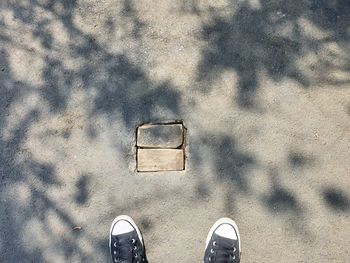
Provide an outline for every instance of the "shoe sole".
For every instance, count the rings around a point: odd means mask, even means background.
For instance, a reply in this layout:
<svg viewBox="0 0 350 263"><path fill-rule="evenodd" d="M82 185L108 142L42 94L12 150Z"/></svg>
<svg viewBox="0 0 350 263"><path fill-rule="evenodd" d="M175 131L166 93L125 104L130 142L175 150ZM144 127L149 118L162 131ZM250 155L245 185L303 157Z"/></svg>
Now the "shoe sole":
<svg viewBox="0 0 350 263"><path fill-rule="evenodd" d="M239 232L238 228L236 224L232 219L225 217L218 219L210 229L207 237L206 242L205 251L207 247L212 236L214 232L218 227L219 225L224 224L229 224L233 226L236 232L239 242L239 250L241 255L241 241Z"/></svg>
<svg viewBox="0 0 350 263"><path fill-rule="evenodd" d="M117 217L113 220L113 221L110 228L109 239L109 247L111 250L111 234L114 226L118 221L123 220L127 221L128 222L133 226L136 231L140 241L141 241L143 248L144 246L144 244L142 235L139 229L136 224L131 217L130 217L126 215L121 215Z"/></svg>

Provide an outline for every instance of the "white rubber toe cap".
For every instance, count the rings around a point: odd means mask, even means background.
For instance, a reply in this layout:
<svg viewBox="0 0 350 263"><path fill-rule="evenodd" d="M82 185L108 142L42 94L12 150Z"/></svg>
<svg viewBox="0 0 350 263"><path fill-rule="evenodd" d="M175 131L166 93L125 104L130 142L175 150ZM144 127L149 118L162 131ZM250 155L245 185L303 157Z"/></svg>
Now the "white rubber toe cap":
<svg viewBox="0 0 350 263"><path fill-rule="evenodd" d="M128 221L124 220L120 220L116 222L112 229L112 235L119 235L131 232L135 230L132 225Z"/></svg>
<svg viewBox="0 0 350 263"><path fill-rule="evenodd" d="M237 240L238 238L235 230L232 225L228 224L222 224L215 230L215 234L216 234L222 237L230 239Z"/></svg>

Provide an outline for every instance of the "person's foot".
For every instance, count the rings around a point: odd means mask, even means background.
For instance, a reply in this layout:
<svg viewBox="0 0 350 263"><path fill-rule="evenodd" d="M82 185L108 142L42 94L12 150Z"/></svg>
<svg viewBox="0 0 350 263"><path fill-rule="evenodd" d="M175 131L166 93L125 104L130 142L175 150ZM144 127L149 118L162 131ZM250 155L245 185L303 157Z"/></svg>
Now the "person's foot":
<svg viewBox="0 0 350 263"><path fill-rule="evenodd" d="M131 218L127 216L123 215L115 218L111 226L109 244L112 260L113 263L145 263L147 262L144 245L141 233L139 229Z"/></svg>
<svg viewBox="0 0 350 263"><path fill-rule="evenodd" d="M204 258L204 263L239 263L241 254L241 246L239 232L237 226L233 220L228 218L222 218L215 222L215 223L210 230L208 236L206 240L206 246Z"/></svg>

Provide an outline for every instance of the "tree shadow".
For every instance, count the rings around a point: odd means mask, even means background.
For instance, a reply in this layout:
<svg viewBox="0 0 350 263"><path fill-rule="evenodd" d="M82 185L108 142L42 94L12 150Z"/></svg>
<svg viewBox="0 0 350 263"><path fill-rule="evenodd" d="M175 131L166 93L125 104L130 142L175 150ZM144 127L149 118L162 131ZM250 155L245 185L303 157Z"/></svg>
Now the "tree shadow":
<svg viewBox="0 0 350 263"><path fill-rule="evenodd" d="M201 63L198 68L198 80L208 84L203 86L205 91L211 87L212 82L216 80L225 69L235 71L238 79L236 100L239 106L246 109L259 109L259 102L256 98L257 92L261 86L259 74L264 71L274 82L279 82L285 79L292 79L306 89L316 83L335 85L349 84L350 80L338 80L330 75L335 69L349 74L350 70L347 63L343 63L343 66L337 66L326 60L318 53L326 43L337 43L346 52L345 46L348 45L349 37L346 31L349 26L348 16L350 9L349 2L342 0L334 1L330 4L326 1L309 1L299 0L291 2L262 1L259 8L253 8L247 1L232 4L232 15L228 18L213 11L211 21L203 25L201 39L207 42L207 47L203 50ZM299 60L309 55L317 56L319 61L316 69L311 66L306 72L300 65ZM329 36L319 39L306 33L307 30L315 30L311 25L305 26L301 25L304 20L316 27ZM349 56L333 54L332 60L337 60L349 61ZM308 26L313 29L304 29Z"/></svg>
<svg viewBox="0 0 350 263"><path fill-rule="evenodd" d="M147 217L145 217L141 219L140 225L143 232L146 233L150 231L153 227L153 223L151 219Z"/></svg>
<svg viewBox="0 0 350 263"><path fill-rule="evenodd" d="M138 39L143 36L141 35L143 29L146 25L145 24L139 17L136 10L134 1L130 0L124 0L122 6L123 4L122 12L122 16L127 19L131 20L132 24L132 31L131 29L130 34L134 39Z"/></svg>
<svg viewBox="0 0 350 263"><path fill-rule="evenodd" d="M270 196L266 196L265 201L266 205L272 213L283 213L288 212L290 211L295 212L299 211L298 205L296 200L294 196L288 191L282 188L278 187L277 187L273 189L273 191L268 195Z"/></svg>
<svg viewBox="0 0 350 263"><path fill-rule="evenodd" d="M233 211L237 198L242 195L248 195L252 193L251 182L249 175L250 170L258 164L253 154L242 150L233 136L217 133L212 134L208 133L203 133L192 141L193 145L191 149L191 166L195 167L199 172L202 166L205 169L212 169L213 176L212 180L227 186L225 195L224 208L225 212L229 214ZM200 180L195 190L195 196L200 200L209 201L211 194L210 188L206 185L209 183Z"/></svg>
<svg viewBox="0 0 350 263"><path fill-rule="evenodd" d="M76 192L74 198L75 202L81 205L85 204L88 201L89 197L89 191L90 179L91 175L86 174L82 174L78 180L75 185L76 187Z"/></svg>
<svg viewBox="0 0 350 263"><path fill-rule="evenodd" d="M66 225L70 228L75 225L74 221L65 211L60 208L47 196L46 192L47 188L54 186L59 187L62 185L56 176L55 167L51 164L40 162L31 157L26 151L23 144L26 139L28 129L38 121L38 114L35 110L27 114L18 124L13 130L9 138L4 138L2 133L0 137L0 147L2 150L0 154L0 197L2 201L0 205L0 229L1 235L0 262L14 262L18 261L19 254L23 262L35 261L36 262L44 262L43 251L38 247L35 249L29 249L25 243L29 234L26 230L30 222L40 222L45 230L48 237L55 239L54 233L48 228L46 219L49 212L54 211L57 217ZM67 257L78 250L78 246L74 243L69 235L65 235L57 244L57 245ZM6 112L2 111L0 115L0 122L2 125L7 122L5 120ZM7 101L12 103L14 98ZM24 195L26 199L20 197Z"/></svg>
<svg viewBox="0 0 350 263"><path fill-rule="evenodd" d="M201 145L192 151L194 151L193 155L203 155L204 150L212 160L214 171L216 176L219 181L227 181L231 183L237 191L244 193L250 191L250 185L249 180L246 175L249 169L256 164L255 158L248 153L242 152L237 145L236 140L231 136L219 134L204 134L196 141L196 145ZM198 166L199 164L194 156L194 165ZM206 152L203 148L209 149ZM204 192L200 190L199 192Z"/></svg>
<svg viewBox="0 0 350 263"><path fill-rule="evenodd" d="M350 200L348 196L343 192L341 190L334 188L331 187L324 189L322 194L324 199L324 200L328 206L330 208L335 211L344 212L348 212L350 209Z"/></svg>
<svg viewBox="0 0 350 263"><path fill-rule="evenodd" d="M54 254L62 256L66 262L79 258L82 262L95 262L97 254L105 255L107 246L103 246L86 232L78 233L70 230L79 224L73 217L74 212L64 208L59 201L50 196L50 189L65 187L65 183L59 179L55 164L37 160L24 145L28 138L28 132L43 117L56 117L68 109L74 92L81 87L86 93L95 95L89 97L87 125L91 129L87 131L91 139L98 137L98 132L89 121L95 117L104 116L110 122L116 121L129 130L135 128L138 123L154 121L163 117L180 114L181 95L169 81L156 82L150 79L141 64L137 64L124 53L113 52L93 36L76 27L72 17L76 7L76 1L60 0L39 1L33 0L27 5L23 2L7 1L1 5L6 10L12 12L17 23L26 28L40 44L40 51L35 55L43 59L42 76L42 83L35 85L19 80L12 70L7 45L26 51L32 50L29 44L22 42L7 32L7 26L1 18L0 40L4 45L0 46L0 195L2 201L0 205L0 233L0 262L17 262L20 254L21 262L47 262L48 246L55 245ZM13 120L13 108L21 104L32 93L39 95L40 101L35 109L24 109L27 113L23 119L16 119L17 126L11 129L10 120ZM76 183L76 192L72 199L79 205L85 205L90 199L88 192L90 175L82 174ZM131 2L126 1L122 13L134 24L131 34L132 38L139 38L143 27L142 21L138 17ZM59 52L55 37L49 26L57 19L70 39L64 52ZM34 224L39 232L30 239L35 238L37 242L28 243L28 235L26 231L28 224ZM53 216L58 226L69 230L59 235L49 226ZM89 240L93 247L93 253L84 250L80 243L82 239ZM76 67L67 66L65 54L80 61ZM41 230L50 242L45 246L39 242ZM24 200L12 193L19 187L23 188ZM146 230L152 227L151 222L143 221L143 226ZM42 18L37 13L42 12L53 19ZM68 130L62 137L68 139L70 135Z"/></svg>
<svg viewBox="0 0 350 263"><path fill-rule="evenodd" d="M200 200L208 200L210 198L211 192L210 188L209 187L206 183L202 182L201 182L197 185L195 193L196 197Z"/></svg>
<svg viewBox="0 0 350 263"><path fill-rule="evenodd" d="M315 161L314 157L311 156L300 152L292 151L291 151L288 156L288 161L289 165L293 168L303 168L308 167L313 165Z"/></svg>
<svg viewBox="0 0 350 263"><path fill-rule="evenodd" d="M70 232L59 236L49 227L48 218L51 212L67 230L79 224L73 217L72 211L65 210L49 194L49 188L66 186L57 176L57 167L53 164L37 160L23 146L30 129L41 117L43 107L38 106L26 114L10 132L9 138L3 135L10 127L8 120L12 108L19 104L31 92L38 92L41 98L40 103L49 106L50 117L56 116L67 109L75 91L81 87L89 96L88 105L88 134L91 139L98 137L98 131L89 120L103 116L111 123L116 121L131 132L139 123L154 122L165 117L178 119L182 112L180 107L182 95L170 81L153 81L142 64L134 61L125 53L112 51L92 35L75 26L73 16L77 4L75 0L53 0L43 1L31 0L30 3L6 1L3 6L15 14L16 21L29 28L34 39L39 41L42 49L49 52L43 54L42 84L32 85L19 80L11 70L8 51L5 45L0 47L0 195L1 201L0 210L5 212L0 214L0 262L17 262L19 254L24 262L45 262L45 247L38 245L28 250L25 231L28 222L34 221L40 225L49 239L64 256L64 261L69 262L76 256L83 262L94 262L94 253L108 254L107 240L96 240L84 234L93 244L93 252L89 253L81 249L79 236ZM203 25L202 38L208 42L208 48L203 51L203 57L198 70L198 79L208 82L207 89L223 70L235 70L238 76L238 103L242 108L253 109L257 106L255 96L261 84L257 73L264 69L275 82L289 77L307 88L311 85L312 79L298 67L297 60L308 52L315 51L325 42L348 43L347 29L349 22L346 17L350 5L345 1L337 1L332 4L324 1L311 3L313 13L304 13L310 5L301 0L287 5L264 2L260 10L254 10L245 3L239 5L238 10L228 20L214 13L211 23ZM197 167L206 160L200 154L204 146L208 150L215 180L228 185L224 204L226 211L231 212L235 204L236 195L247 195L253 192L249 176L250 169L258 164L253 154L240 149L236 138L232 135L202 133L197 142L199 148L192 148L192 159ZM272 212L299 214L301 209L298 199L281 185L275 185L271 192L264 196L264 205ZM57 48L54 35L49 28L51 21L36 15L38 11L49 14L61 23L71 41L64 47L68 57L79 60L76 67L66 66L64 55L55 55ZM135 40L141 38L145 24L139 18L133 2L124 0L122 14L133 24L129 35ZM332 33L328 38L320 40L310 39L302 34L297 21L303 15L323 30L328 30ZM335 210L348 211L349 201L347 197L333 190L327 190L324 194L326 203ZM74 201L82 206L88 202L89 175L83 174L76 183ZM0 42L25 50L30 50L29 46L6 33L6 24L0 19ZM153 197L148 200L133 200L115 209L122 213L134 211L146 204L150 207L157 197ZM195 194L198 199L205 200L211 198L211 190L202 182L196 186ZM20 186L27 190L24 204L10 190ZM291 155L291 166L305 166L305 161L300 155ZM293 29L285 37L274 32L288 24ZM153 222L144 217L140 222L145 231L152 230ZM194 0L183 8L199 13ZM106 22L109 32L116 24L110 19ZM171 196L171 192L159 197L163 203ZM335 67L324 63L325 71ZM120 146L121 153L127 151ZM342 67L347 73L350 68ZM62 135L68 139L68 132ZM334 78L329 83L337 83Z"/></svg>

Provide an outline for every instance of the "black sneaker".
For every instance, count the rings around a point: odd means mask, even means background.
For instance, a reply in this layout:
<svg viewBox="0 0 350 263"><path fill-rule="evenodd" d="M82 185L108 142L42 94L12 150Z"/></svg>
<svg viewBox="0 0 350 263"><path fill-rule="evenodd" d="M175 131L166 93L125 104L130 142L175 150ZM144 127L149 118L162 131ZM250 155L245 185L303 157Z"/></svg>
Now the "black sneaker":
<svg viewBox="0 0 350 263"><path fill-rule="evenodd" d="M127 216L123 215L115 218L112 224L110 231L110 235L109 244L112 260L113 263L145 263L147 262L143 240L139 229L131 218Z"/></svg>
<svg viewBox="0 0 350 263"><path fill-rule="evenodd" d="M208 236L206 240L206 246L204 258L204 263L239 263L241 254L241 245L239 233L237 226L233 220L228 218L222 218L215 222L215 223L210 230Z"/></svg>

